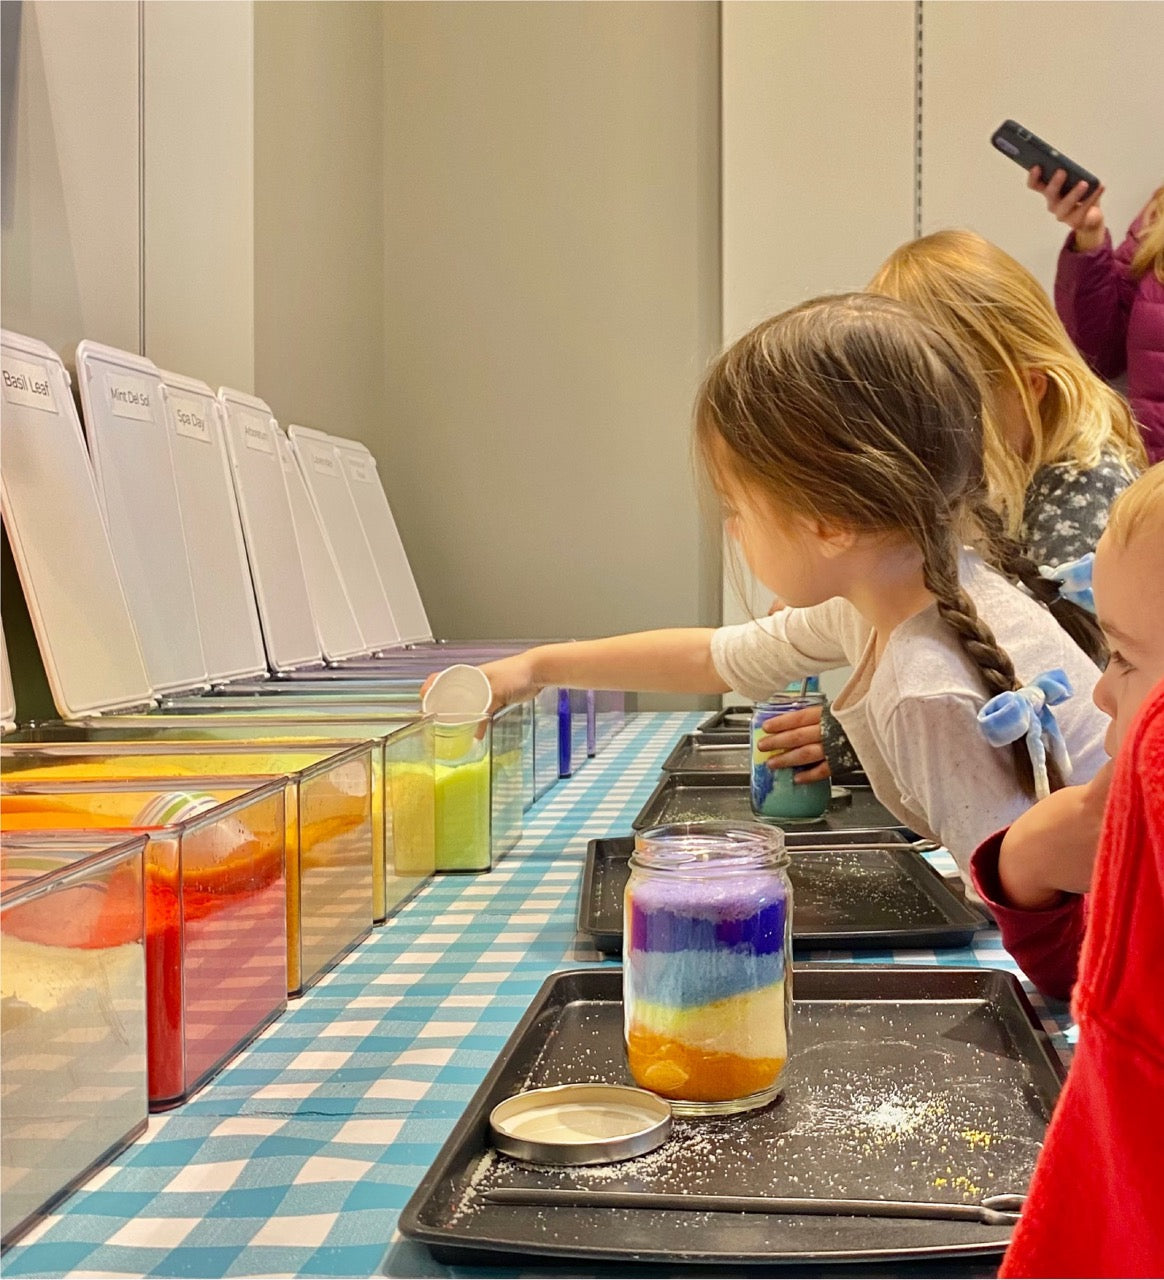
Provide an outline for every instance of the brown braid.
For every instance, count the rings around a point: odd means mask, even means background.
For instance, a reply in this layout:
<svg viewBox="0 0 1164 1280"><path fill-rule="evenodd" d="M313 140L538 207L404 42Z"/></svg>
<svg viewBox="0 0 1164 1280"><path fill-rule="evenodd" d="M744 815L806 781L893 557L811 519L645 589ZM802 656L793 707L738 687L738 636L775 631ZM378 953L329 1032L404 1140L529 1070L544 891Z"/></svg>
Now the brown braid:
<svg viewBox="0 0 1164 1280"><path fill-rule="evenodd" d="M1035 599L1048 608L1060 625L1082 651L1102 669L1106 665L1108 650L1101 630L1095 618L1085 609L1073 602L1063 599L1059 593L1061 581L1043 576L1036 565L1024 552L1020 544L1006 534L1001 516L984 502L980 502L973 513L985 536L984 558L1013 580L1020 582Z"/></svg>
<svg viewBox="0 0 1164 1280"><path fill-rule="evenodd" d="M922 539L924 583L934 596L939 614L955 633L963 650L978 669L990 696L1017 690L1020 686L1012 661L998 643L991 629L980 617L975 603L960 584L958 570L959 550L957 540L950 532L948 526ZM1033 766L1024 739L1011 744L1016 775L1027 794L1035 796L1035 782ZM1053 791L1063 784L1057 772L1052 776L1053 761L1048 760L1048 776Z"/></svg>

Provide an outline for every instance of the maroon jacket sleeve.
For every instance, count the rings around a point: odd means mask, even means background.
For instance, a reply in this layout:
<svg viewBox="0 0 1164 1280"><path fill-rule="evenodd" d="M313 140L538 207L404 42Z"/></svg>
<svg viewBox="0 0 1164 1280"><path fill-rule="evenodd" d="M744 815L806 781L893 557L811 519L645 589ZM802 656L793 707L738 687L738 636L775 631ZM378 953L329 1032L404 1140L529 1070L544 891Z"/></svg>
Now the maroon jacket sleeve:
<svg viewBox="0 0 1164 1280"><path fill-rule="evenodd" d="M1118 250L1113 251L1110 233L1105 233L1104 243L1090 252L1073 252L1074 232L1070 233L1059 255L1054 292L1056 308L1071 338L1094 370L1102 377L1113 378L1126 370L1126 341L1129 315L1137 286L1128 269L1138 243L1137 235L1143 217L1142 213L1133 223Z"/></svg>
<svg viewBox="0 0 1164 1280"><path fill-rule="evenodd" d="M1004 830L985 840L972 855L970 870L974 886L999 925L1003 946L1039 990L1049 997L1068 1000L1075 981L1088 912L1087 898L1079 895L1067 895L1063 904L1044 910L1024 910L1005 905L997 867Z"/></svg>

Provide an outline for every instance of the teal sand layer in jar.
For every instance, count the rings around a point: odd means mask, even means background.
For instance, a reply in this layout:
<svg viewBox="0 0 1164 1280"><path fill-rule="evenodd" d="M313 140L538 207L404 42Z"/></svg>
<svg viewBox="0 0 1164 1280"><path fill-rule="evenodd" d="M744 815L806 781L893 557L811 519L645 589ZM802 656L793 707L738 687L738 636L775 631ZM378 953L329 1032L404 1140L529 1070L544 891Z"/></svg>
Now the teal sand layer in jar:
<svg viewBox="0 0 1164 1280"><path fill-rule="evenodd" d="M636 1084L669 1099L678 1115L725 1115L757 1109L775 1100L787 1058L791 986L791 893L782 833L773 826L681 823L638 833L625 899L624 956L624 1017L628 1065Z"/></svg>
<svg viewBox="0 0 1164 1280"><path fill-rule="evenodd" d="M831 782L829 778L810 782L797 782L796 777L817 766L811 765L772 768L770 761L779 759L780 753L760 750L759 742L769 734L765 724L777 717L814 707L824 707L826 700L822 693L806 693L786 696L757 704L753 711L751 729L752 768L751 773L751 800L753 812L759 816L785 823L818 821L828 809L831 796Z"/></svg>

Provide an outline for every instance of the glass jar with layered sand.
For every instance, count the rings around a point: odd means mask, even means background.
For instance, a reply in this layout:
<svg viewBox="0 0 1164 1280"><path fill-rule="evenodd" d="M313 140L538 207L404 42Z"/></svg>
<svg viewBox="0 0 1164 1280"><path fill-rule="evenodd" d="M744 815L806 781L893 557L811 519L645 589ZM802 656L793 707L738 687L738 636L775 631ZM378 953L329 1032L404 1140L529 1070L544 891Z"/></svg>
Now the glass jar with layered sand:
<svg viewBox="0 0 1164 1280"><path fill-rule="evenodd" d="M624 961L625 1036L630 1072L637 1084L669 1099L677 1115L720 1115L752 1110L775 1100L787 1058L791 997L791 892L782 832L759 824L675 824L638 833L625 898Z"/></svg>

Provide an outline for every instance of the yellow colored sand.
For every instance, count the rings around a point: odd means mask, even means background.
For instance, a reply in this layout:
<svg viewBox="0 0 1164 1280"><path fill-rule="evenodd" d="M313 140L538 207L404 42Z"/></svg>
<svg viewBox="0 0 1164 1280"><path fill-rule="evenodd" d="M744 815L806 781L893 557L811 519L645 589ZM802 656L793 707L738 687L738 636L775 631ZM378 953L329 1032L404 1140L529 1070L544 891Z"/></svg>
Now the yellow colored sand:
<svg viewBox="0 0 1164 1280"><path fill-rule="evenodd" d="M433 769L422 764L401 763L388 765L388 781L391 842L388 851L389 871L401 876L413 877L431 874L436 865L435 788Z"/></svg>
<svg viewBox="0 0 1164 1280"><path fill-rule="evenodd" d="M490 791L491 775L489 758L485 756L479 760L453 766L438 762L436 767L435 798L436 869L442 871L466 871L487 870L491 863Z"/></svg>

